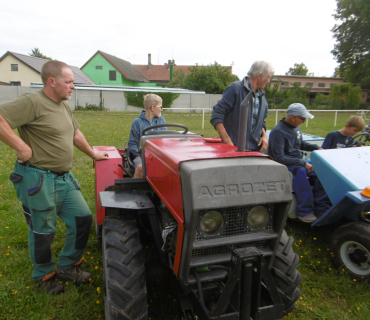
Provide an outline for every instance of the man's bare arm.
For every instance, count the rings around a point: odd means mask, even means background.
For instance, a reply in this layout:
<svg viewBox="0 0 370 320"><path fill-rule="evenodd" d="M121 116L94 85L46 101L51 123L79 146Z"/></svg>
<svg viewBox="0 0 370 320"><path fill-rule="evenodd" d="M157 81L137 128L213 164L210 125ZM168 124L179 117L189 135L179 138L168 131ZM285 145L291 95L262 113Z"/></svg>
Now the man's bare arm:
<svg viewBox="0 0 370 320"><path fill-rule="evenodd" d="M223 123L222 124L221 122L217 124L216 127L215 127L220 136L223 141L224 142L230 145L233 145L233 141L232 143L231 139L226 131L226 130Z"/></svg>
<svg viewBox="0 0 370 320"><path fill-rule="evenodd" d="M74 133L73 142L76 147L90 157L95 160L106 160L109 158L108 153L104 152L96 152L91 148L86 139L80 130L77 129Z"/></svg>
<svg viewBox="0 0 370 320"><path fill-rule="evenodd" d="M0 140L16 151L16 155L19 160L19 162L24 162L28 160L32 157L32 151L30 147L15 133L9 124L4 117L0 114Z"/></svg>

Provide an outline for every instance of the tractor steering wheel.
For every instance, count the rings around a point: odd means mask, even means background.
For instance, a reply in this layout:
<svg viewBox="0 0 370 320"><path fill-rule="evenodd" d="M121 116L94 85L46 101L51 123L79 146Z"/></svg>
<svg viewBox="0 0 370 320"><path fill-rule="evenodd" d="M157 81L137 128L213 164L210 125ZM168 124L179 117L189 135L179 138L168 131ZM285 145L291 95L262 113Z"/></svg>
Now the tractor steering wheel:
<svg viewBox="0 0 370 320"><path fill-rule="evenodd" d="M188 131L188 127L187 127L184 125L180 124L164 123L165 124L160 124L154 125L144 129L142 132L142 135L151 135L170 134L186 134ZM145 133L148 131L157 128L162 128L165 127L178 127L183 129L185 130L181 133L175 130L154 130L151 132L147 134Z"/></svg>
<svg viewBox="0 0 370 320"><path fill-rule="evenodd" d="M368 141L370 141L370 134L367 132L363 132L351 138L348 142L347 147L352 147L352 146L357 144L366 145L364 144Z"/></svg>

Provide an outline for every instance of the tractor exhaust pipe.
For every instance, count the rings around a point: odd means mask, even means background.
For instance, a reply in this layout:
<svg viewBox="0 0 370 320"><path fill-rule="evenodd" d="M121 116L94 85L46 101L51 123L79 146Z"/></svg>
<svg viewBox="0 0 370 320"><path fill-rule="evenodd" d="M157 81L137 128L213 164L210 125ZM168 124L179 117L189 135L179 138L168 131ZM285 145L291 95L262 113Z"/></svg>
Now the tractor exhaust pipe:
<svg viewBox="0 0 370 320"><path fill-rule="evenodd" d="M238 141L238 152L245 152L246 141L247 127L247 117L250 104L251 105L253 97L253 92L251 91L245 98L242 102L240 106L239 122Z"/></svg>

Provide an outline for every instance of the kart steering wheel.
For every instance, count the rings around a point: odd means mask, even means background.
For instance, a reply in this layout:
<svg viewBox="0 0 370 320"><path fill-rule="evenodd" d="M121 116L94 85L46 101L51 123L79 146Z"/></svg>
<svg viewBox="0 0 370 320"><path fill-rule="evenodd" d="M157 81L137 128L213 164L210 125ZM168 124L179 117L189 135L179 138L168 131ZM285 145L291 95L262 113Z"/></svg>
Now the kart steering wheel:
<svg viewBox="0 0 370 320"><path fill-rule="evenodd" d="M171 134L186 134L188 131L188 127L187 127L184 125L180 124L164 123L165 124L160 124L154 125L144 129L142 132L142 135L152 135ZM162 128L164 127L178 127L184 129L184 132L181 132L181 133L175 130L154 130L151 132L147 134L145 133L148 131L157 128Z"/></svg>
<svg viewBox="0 0 370 320"><path fill-rule="evenodd" d="M358 144L356 143L361 143L361 145L366 145L364 144L368 141L370 141L370 134L367 132L363 132L353 137L348 141L347 146L348 147L353 147L351 146Z"/></svg>

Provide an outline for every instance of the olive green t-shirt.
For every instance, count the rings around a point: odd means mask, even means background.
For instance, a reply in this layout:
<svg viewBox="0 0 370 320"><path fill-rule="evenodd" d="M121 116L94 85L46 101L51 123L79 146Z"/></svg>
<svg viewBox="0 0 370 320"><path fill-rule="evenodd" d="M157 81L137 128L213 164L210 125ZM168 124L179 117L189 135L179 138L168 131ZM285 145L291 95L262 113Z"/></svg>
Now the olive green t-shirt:
<svg viewBox="0 0 370 320"><path fill-rule="evenodd" d="M21 139L32 149L32 158L28 161L31 165L38 166L57 172L68 171L72 168L73 152L74 148L73 141L74 131L78 129L79 125L73 115L69 105L65 102L58 103L47 97L42 90L38 93L26 94L14 100L4 103L0 105L0 113L7 121L13 129L18 128Z"/></svg>

